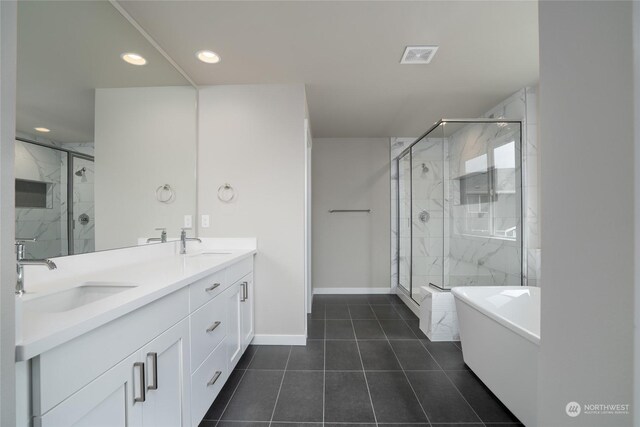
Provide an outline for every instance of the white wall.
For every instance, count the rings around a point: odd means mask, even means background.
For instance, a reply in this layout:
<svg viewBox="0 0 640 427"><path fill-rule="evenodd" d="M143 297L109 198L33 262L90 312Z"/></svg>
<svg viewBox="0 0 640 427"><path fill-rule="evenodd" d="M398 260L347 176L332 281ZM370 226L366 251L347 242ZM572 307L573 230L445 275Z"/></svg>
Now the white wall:
<svg viewBox="0 0 640 427"><path fill-rule="evenodd" d="M15 2L0 2L0 204L3 208L0 212L0 426L11 426L16 424L15 355L15 287L14 212L14 150L16 91L16 16L17 6Z"/></svg>
<svg viewBox="0 0 640 427"><path fill-rule="evenodd" d="M631 2L539 2L540 66L540 143L542 230L541 236L543 289L542 296L538 418L541 426L632 426L632 415L585 415L584 404L632 404L634 220L633 166L633 67ZM566 416L565 407L571 400L580 403L584 412L574 419Z"/></svg>
<svg viewBox="0 0 640 427"><path fill-rule="evenodd" d="M195 215L196 191L196 90L189 86L169 87L96 89L95 134L95 228L96 250L116 248L136 245L138 237L159 237L158 227L165 227L170 238L179 236L185 214ZM175 201L171 204L159 203L156 198L156 188L164 184L170 184L176 192Z"/></svg>
<svg viewBox="0 0 640 427"><path fill-rule="evenodd" d="M640 407L640 263L635 262L635 293L634 316L634 406L634 425L640 425L640 411L636 410ZM635 186L635 253L640 255L640 84L634 84L634 113L635 143L635 178L634 182ZM634 67L634 82L640 82L640 3L634 2L633 7Z"/></svg>
<svg viewBox="0 0 640 427"><path fill-rule="evenodd" d="M199 90L198 213L211 215L211 228L199 228L202 237L257 237L258 253L255 259L255 288L256 342L269 343L304 342L305 328L304 221L305 217L305 91L303 85L232 85L203 87ZM225 183L231 184L238 195L232 203L224 203L217 199L217 189Z"/></svg>
<svg viewBox="0 0 640 427"><path fill-rule="evenodd" d="M371 287L389 291L390 263L390 177L389 138L314 138L312 180L313 208L313 283L315 292L321 292L321 288L357 288L364 293ZM371 213L329 213L329 209L371 209Z"/></svg>

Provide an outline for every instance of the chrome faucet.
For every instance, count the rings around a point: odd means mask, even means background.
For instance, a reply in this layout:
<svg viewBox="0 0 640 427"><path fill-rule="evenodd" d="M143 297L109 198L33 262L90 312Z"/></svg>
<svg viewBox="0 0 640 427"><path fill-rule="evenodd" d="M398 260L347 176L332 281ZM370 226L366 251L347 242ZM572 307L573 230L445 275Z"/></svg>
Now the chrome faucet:
<svg viewBox="0 0 640 427"><path fill-rule="evenodd" d="M160 231L161 229L161 233L160 238L149 238L147 239L147 243L153 242L155 241L159 241L162 243L168 242L167 241L167 237L166 228L155 228L155 230Z"/></svg>
<svg viewBox="0 0 640 427"><path fill-rule="evenodd" d="M39 259L25 260L25 244L28 242L33 242L37 240L33 238L26 239L20 238L15 240L16 254L17 278L15 291L16 295L22 295L25 293L24 284L24 265L42 265L47 266L50 271L57 268L56 264L52 261L48 259Z"/></svg>
<svg viewBox="0 0 640 427"><path fill-rule="evenodd" d="M197 238L187 238L186 233L187 228L182 228L181 230L180 243L180 254L186 254L186 242L189 241L196 241L201 242L201 239Z"/></svg>

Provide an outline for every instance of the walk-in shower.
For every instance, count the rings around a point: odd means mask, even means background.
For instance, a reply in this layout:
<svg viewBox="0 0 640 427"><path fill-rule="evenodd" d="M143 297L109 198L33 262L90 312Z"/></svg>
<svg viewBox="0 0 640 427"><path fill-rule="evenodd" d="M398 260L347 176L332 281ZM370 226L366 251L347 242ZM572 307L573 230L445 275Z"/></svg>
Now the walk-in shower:
<svg viewBox="0 0 640 427"><path fill-rule="evenodd" d="M25 257L40 259L95 251L94 168L94 159L92 155L67 148L70 144L62 145L46 144L23 138L17 138L15 143L16 209L16 237L36 240L25 245ZM92 151L90 144L75 144L86 150Z"/></svg>
<svg viewBox="0 0 640 427"><path fill-rule="evenodd" d="M495 285L522 285L524 272L522 218L522 125L520 121L484 119L443 119L410 145L395 159L398 176L396 205L397 231L397 275L399 288L419 304L423 299L424 289L430 287L448 291L454 286Z"/></svg>

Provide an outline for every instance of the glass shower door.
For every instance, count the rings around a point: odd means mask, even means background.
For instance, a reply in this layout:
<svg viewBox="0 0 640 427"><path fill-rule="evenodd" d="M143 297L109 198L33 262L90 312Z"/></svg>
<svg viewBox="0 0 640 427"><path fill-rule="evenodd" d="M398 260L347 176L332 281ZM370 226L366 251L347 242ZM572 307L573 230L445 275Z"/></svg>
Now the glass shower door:
<svg viewBox="0 0 640 427"><path fill-rule="evenodd" d="M456 286L518 286L522 284L523 258L521 156L521 126L519 122L508 122L486 123L467 123L447 124L447 142L449 163L448 192L449 206L448 219L451 229L447 232L449 244L446 252L447 260L445 288L449 289Z"/></svg>
<svg viewBox="0 0 640 427"><path fill-rule="evenodd" d="M444 195L445 176L447 169L444 159L445 147L443 137L443 126L439 126L418 142L411 148L412 174L411 180L412 184L412 281L411 298L419 304L425 296L425 289L430 286L443 287L444 251L444 207L446 202Z"/></svg>
<svg viewBox="0 0 640 427"><path fill-rule="evenodd" d="M397 202L398 224L398 282L401 289L420 305L426 290L430 287L446 291L456 286L522 286L526 262L523 256L522 205L521 123L517 121L471 120L443 120L398 157L398 197Z"/></svg>
<svg viewBox="0 0 640 427"><path fill-rule="evenodd" d="M412 248L411 239L411 159L410 152L398 159L398 258L398 284L407 294L411 294L411 252Z"/></svg>

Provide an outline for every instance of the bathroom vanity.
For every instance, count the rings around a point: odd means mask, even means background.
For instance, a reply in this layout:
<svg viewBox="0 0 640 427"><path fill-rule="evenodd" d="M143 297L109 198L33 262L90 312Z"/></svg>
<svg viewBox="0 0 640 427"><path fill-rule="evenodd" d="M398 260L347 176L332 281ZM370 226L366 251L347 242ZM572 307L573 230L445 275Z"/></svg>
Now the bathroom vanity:
<svg viewBox="0 0 640 427"><path fill-rule="evenodd" d="M197 426L214 400L254 336L254 297L253 262L256 245L227 250L199 248L217 239L206 239L185 255L177 254L177 242L55 259L59 267L47 281L46 272L28 271L26 277L26 293L18 302L19 340L15 348L18 365L18 399L23 410L18 423L43 427L64 426ZM107 268L94 272L80 265L95 261L100 255ZM77 268L77 274L56 272ZM132 254L137 254L140 259L132 263ZM29 272L34 280L30 290ZM78 257L85 257L83 264L78 262Z"/></svg>

